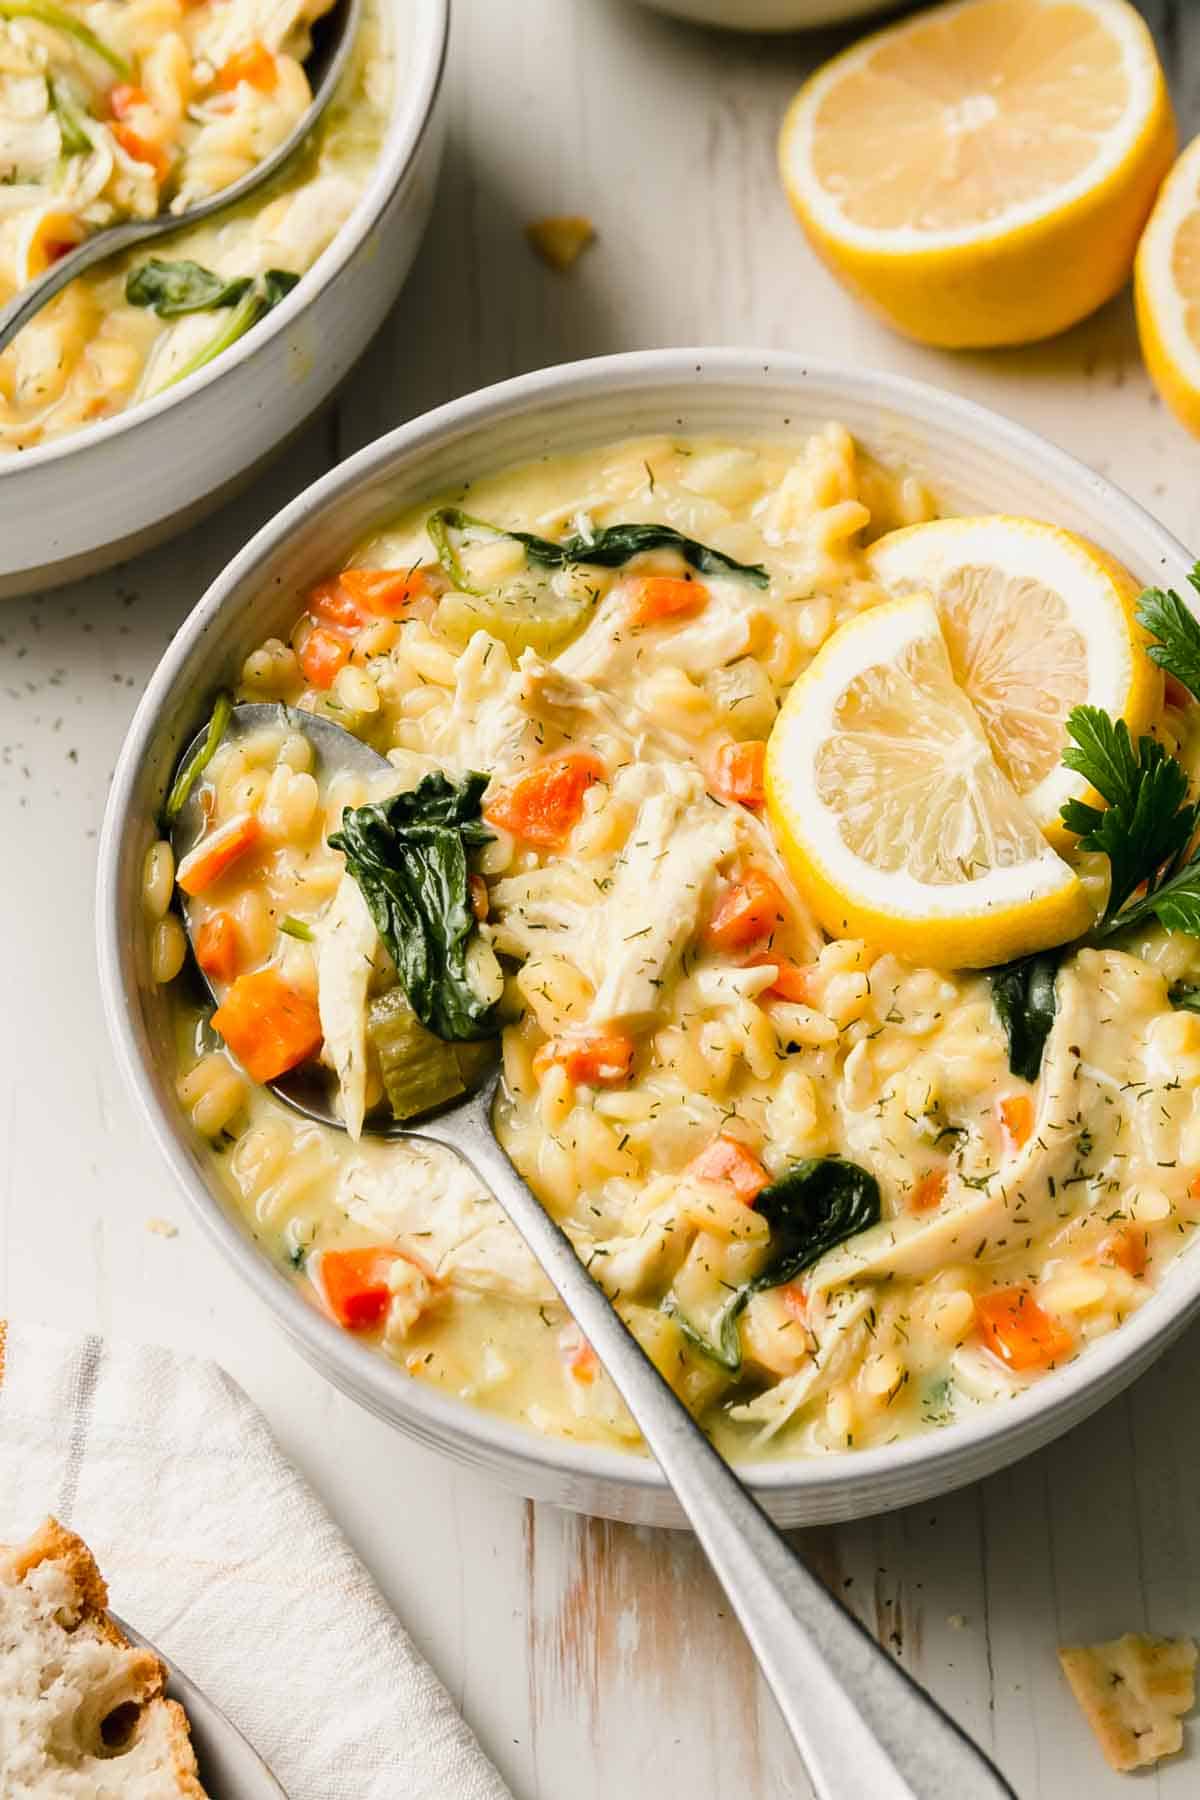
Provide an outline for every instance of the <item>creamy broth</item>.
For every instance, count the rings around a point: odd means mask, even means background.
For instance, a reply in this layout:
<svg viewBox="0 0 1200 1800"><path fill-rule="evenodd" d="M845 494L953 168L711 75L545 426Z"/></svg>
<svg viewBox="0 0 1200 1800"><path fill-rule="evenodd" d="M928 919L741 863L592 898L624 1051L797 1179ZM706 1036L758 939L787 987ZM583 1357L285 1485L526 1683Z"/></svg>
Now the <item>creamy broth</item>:
<svg viewBox="0 0 1200 1800"><path fill-rule="evenodd" d="M808 913L745 778L792 682L839 623L889 597L869 575L861 547L892 528L934 516L934 501L916 478L879 468L835 425L801 443L654 438L547 460L474 483L444 501L494 525L553 540L641 522L667 525L745 567L690 567L668 546L617 567L536 568L518 540L464 529L439 566L426 503L359 548L347 574L296 596L297 627L248 657L237 696L322 711L387 755L392 770L371 792L356 778L321 784L287 715L253 739L224 742L199 780L207 837L248 819L249 844L190 899L193 926L211 925L218 992L243 973L270 968L338 1077L350 1123L384 1098L383 1052L363 1023L395 987L396 970L330 836L350 809L444 773L454 782L481 770L489 841L471 852L471 982L502 1022L504 1084L497 1122L505 1146L675 1388L725 1448L742 1456L834 1453L940 1427L1019 1394L1135 1311L1189 1241L1200 1210L1200 1016L1171 1008L1167 985L1195 970L1195 941L1162 933L1067 955L1039 1082L1016 1078L986 975L915 967L863 941L827 938ZM299 1121L245 1074L182 981L174 992L181 1105L217 1149L220 1181L260 1242L308 1294L418 1378L547 1432L606 1442L637 1442L622 1405L517 1236L470 1173L440 1149L352 1138ZM882 1218L834 1243L788 1280L765 1280L780 1249L761 1204L799 1165L837 1156L877 1182ZM147 866L156 975L172 982L185 957L165 845ZM577 776L561 838L512 806L523 780L550 767ZM1006 1354L995 1308L1029 1308L1034 1355ZM1192 764L1195 709L1167 709L1158 732ZM344 1250L358 1250L356 1299L332 1275Z"/></svg>
<svg viewBox="0 0 1200 1800"><path fill-rule="evenodd" d="M0 4L0 304L90 233L125 219L177 212L240 179L289 135L312 99L303 61L325 0L291 0L274 8L255 0L64 0L52 24L37 8L9 19ZM209 360L312 266L350 215L380 151L392 89L392 53L380 7L370 0L345 82L309 140L270 183L227 212L100 265L71 283L26 325L0 357L0 455L44 443L152 397ZM187 298L195 310L161 311L161 294L137 283L150 260L195 265L216 279L206 299L191 273ZM73 30L83 30L108 53L102 56Z"/></svg>

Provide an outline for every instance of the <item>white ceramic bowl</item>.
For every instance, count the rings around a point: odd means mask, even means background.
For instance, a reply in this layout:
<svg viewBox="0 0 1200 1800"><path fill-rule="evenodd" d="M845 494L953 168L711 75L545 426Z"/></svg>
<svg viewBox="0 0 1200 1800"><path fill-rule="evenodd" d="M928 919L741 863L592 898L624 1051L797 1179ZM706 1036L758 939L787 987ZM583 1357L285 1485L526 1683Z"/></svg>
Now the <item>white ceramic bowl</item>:
<svg viewBox="0 0 1200 1800"><path fill-rule="evenodd" d="M430 214L444 137L441 97L450 0L385 0L396 61L394 104L380 157L351 217L293 292L264 322L211 365L145 404L26 453L0 456L0 600L92 573L164 539L217 505L281 448L342 380L384 318L408 273Z"/></svg>
<svg viewBox="0 0 1200 1800"><path fill-rule="evenodd" d="M535 373L451 403L390 433L318 482L261 531L207 592L177 635L141 700L115 773L99 852L98 943L103 999L118 1061L155 1138L203 1224L308 1359L340 1388L404 1431L531 1497L630 1521L678 1523L677 1511L654 1464L634 1454L545 1438L426 1387L322 1317L255 1245L213 1176L212 1158L185 1121L174 1096L163 1003L150 978L139 892L142 862L178 751L205 716L213 690L231 679L245 654L273 630L290 627L300 595L375 525L427 495L516 461L642 433L803 434L832 418L841 420L873 453L921 472L951 510L1000 510L1048 518L1096 537L1142 580L1185 587L1190 558L1139 506L1081 463L994 413L920 383L766 352L676 350L630 354ZM1200 1307L1200 1253L1185 1254L1131 1320L1015 1402L1001 1403L969 1422L865 1452L756 1465L749 1482L779 1522L803 1525L855 1517L922 1500L987 1474L1042 1445L1088 1414L1142 1372Z"/></svg>
<svg viewBox="0 0 1200 1800"><path fill-rule="evenodd" d="M747 31L785 32L843 23L882 11L893 0L642 0L654 10L693 23Z"/></svg>

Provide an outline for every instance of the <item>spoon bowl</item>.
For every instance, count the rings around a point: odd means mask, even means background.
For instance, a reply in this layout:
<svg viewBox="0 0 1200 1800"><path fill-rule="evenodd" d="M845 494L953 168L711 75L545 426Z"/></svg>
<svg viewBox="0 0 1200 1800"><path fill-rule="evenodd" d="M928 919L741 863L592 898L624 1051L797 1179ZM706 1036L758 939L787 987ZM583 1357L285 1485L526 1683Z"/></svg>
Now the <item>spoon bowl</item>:
<svg viewBox="0 0 1200 1800"><path fill-rule="evenodd" d="M237 181L179 213L164 212L149 220L128 220L94 233L60 258L0 309L0 353L22 328L66 285L87 269L122 252L199 223L247 196L269 180L303 143L336 92L351 55L360 24L364 0L335 0L334 7L313 26L313 49L305 65L313 92L310 105L287 137L272 152Z"/></svg>
<svg viewBox="0 0 1200 1800"><path fill-rule="evenodd" d="M231 708L221 743L227 744L281 724L305 737L314 754L313 773L321 780L346 772L376 779L393 772L387 759L361 740L332 721L301 708L269 703L242 703ZM316 1123L344 1132L345 1124L333 1105L331 1084L317 1068L303 1066L266 1085L288 1108ZM201 837L206 822L193 787L171 822L171 840L176 866ZM403 1135L403 1128L385 1115L368 1115L363 1124L364 1134L387 1139ZM196 972L216 1004L220 999L194 954L195 938L191 910L184 895L180 904ZM186 767L205 745L209 728L205 725L185 748L179 766Z"/></svg>

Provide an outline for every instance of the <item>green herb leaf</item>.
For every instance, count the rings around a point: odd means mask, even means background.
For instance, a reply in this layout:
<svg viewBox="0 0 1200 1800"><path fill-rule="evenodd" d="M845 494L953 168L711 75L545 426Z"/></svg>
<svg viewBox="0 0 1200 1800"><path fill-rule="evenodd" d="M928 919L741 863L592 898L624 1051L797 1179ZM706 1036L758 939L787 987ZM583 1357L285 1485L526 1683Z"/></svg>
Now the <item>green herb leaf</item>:
<svg viewBox="0 0 1200 1800"><path fill-rule="evenodd" d="M292 290L300 279L299 275L283 270L273 269L254 279L231 310L227 321L214 337L181 366L157 391L164 391L213 361L254 326Z"/></svg>
<svg viewBox="0 0 1200 1800"><path fill-rule="evenodd" d="M430 517L427 528L440 564L458 588L471 594L479 591L469 586L459 553L461 539L482 533L485 539L507 538L521 543L530 562L553 570L576 564L614 568L647 551L662 548L675 549L689 566L704 574L739 574L761 588L769 585L769 574L765 566L744 564L665 525L650 523L617 524L586 535L580 532L559 543L530 533L497 527L453 507L437 509Z"/></svg>
<svg viewBox="0 0 1200 1800"><path fill-rule="evenodd" d="M164 818L169 823L178 817L196 781L213 758L227 730L233 707L232 699L227 693L221 693L217 697L204 739L181 766L176 775L164 807Z"/></svg>
<svg viewBox="0 0 1200 1800"><path fill-rule="evenodd" d="M67 157L90 152L92 148L92 140L86 128L87 112L77 101L66 82L47 78L47 83L51 104L59 123L62 151Z"/></svg>
<svg viewBox="0 0 1200 1800"><path fill-rule="evenodd" d="M299 941L313 941L315 935L311 927L305 922L291 915L287 915L279 921L279 931Z"/></svg>
<svg viewBox="0 0 1200 1800"><path fill-rule="evenodd" d="M1035 1082L1039 1075L1044 1048L1056 1014L1056 977L1066 949L1059 948L1022 958L989 972L994 1004L1008 1039L1010 1071L1028 1082Z"/></svg>
<svg viewBox="0 0 1200 1800"><path fill-rule="evenodd" d="M749 1284L751 1293L787 1283L837 1245L878 1222L881 1215L880 1191L875 1177L853 1161L832 1156L798 1162L784 1177L759 1192L754 1209L767 1219L772 1231L771 1259Z"/></svg>
<svg viewBox="0 0 1200 1800"><path fill-rule="evenodd" d="M1163 870L1175 864L1196 831L1200 808L1187 802L1188 776L1181 764L1150 736L1140 737L1135 751L1126 725L1093 706L1073 708L1066 725L1075 746L1064 751L1063 764L1083 776L1109 803L1104 811L1073 798L1060 809L1064 825L1078 835L1082 849L1103 852L1110 861L1111 887L1103 921L1110 922L1134 890L1145 881L1155 887Z"/></svg>
<svg viewBox="0 0 1200 1800"><path fill-rule="evenodd" d="M1146 652L1151 660L1182 683L1195 699L1200 699L1200 622L1176 591L1147 588L1139 598L1136 613L1138 621L1158 642L1148 647ZM1196 563L1188 577L1189 584L1200 594L1200 563Z"/></svg>
<svg viewBox="0 0 1200 1800"><path fill-rule="evenodd" d="M882 1213L878 1183L866 1169L846 1159L833 1156L799 1161L784 1176L761 1191L754 1202L755 1209L767 1219L772 1231L770 1253L766 1265L730 1297L716 1317L711 1335L696 1329L669 1296L663 1307L675 1318L688 1342L733 1374L742 1364L738 1320L752 1294L787 1283L843 1241L877 1223Z"/></svg>
<svg viewBox="0 0 1200 1800"><path fill-rule="evenodd" d="M152 308L162 319L235 305L253 284L251 277L241 277L228 281L202 265L185 259L171 261L153 257L128 274L125 286L125 300L134 306Z"/></svg>
<svg viewBox="0 0 1200 1800"><path fill-rule="evenodd" d="M79 43L106 62L119 76L128 81L132 76L132 70L127 60L73 15L48 0L0 0L0 18L15 19L29 19L74 37Z"/></svg>
<svg viewBox="0 0 1200 1800"><path fill-rule="evenodd" d="M414 790L344 812L341 829L328 842L345 853L347 869L362 891L378 932L394 960L406 997L421 1023L444 1041L464 1041L495 1035L499 1029L494 1006L480 998L470 980L466 955L478 926L469 902L467 852L492 840L481 819L481 798L490 778L472 771L457 785L439 771L426 775Z"/></svg>
<svg viewBox="0 0 1200 1800"><path fill-rule="evenodd" d="M1168 991L1168 998L1171 1006L1177 1010L1185 1010L1200 1013L1200 986L1180 981L1172 983Z"/></svg>

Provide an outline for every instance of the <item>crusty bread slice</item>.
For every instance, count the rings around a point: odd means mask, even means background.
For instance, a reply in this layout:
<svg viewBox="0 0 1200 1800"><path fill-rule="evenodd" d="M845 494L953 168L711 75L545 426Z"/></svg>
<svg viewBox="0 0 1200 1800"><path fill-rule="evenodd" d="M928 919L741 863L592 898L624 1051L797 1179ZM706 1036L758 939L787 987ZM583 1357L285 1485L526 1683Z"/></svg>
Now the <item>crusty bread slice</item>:
<svg viewBox="0 0 1200 1800"><path fill-rule="evenodd" d="M8 1800L204 1800L184 1709L163 1694L167 1671L153 1652L132 1646L107 1613L107 1587L89 1550L80 1538L49 1518L24 1546L0 1549L0 1798Z"/></svg>

